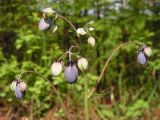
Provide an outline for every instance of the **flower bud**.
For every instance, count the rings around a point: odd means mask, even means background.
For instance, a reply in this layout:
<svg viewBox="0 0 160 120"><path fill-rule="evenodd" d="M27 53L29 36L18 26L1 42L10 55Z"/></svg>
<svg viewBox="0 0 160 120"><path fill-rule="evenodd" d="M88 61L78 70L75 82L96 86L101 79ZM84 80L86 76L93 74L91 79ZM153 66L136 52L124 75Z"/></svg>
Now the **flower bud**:
<svg viewBox="0 0 160 120"><path fill-rule="evenodd" d="M21 81L19 84L20 91L23 92L26 90L27 86L25 82Z"/></svg>
<svg viewBox="0 0 160 120"><path fill-rule="evenodd" d="M67 82L73 84L71 83L75 83L78 77L78 70L74 62L73 63L72 61L68 63L65 69L65 78Z"/></svg>
<svg viewBox="0 0 160 120"><path fill-rule="evenodd" d="M42 19L41 19L38 26L39 30L43 31L49 29L49 26L50 28L52 24L52 20L48 18L44 18Z"/></svg>
<svg viewBox="0 0 160 120"><path fill-rule="evenodd" d="M15 91L16 85L16 81L14 81L10 84L12 85L10 86L12 91Z"/></svg>
<svg viewBox="0 0 160 120"><path fill-rule="evenodd" d="M88 62L86 58L82 58L78 59L77 65L78 63L78 68L82 71L83 71L87 70L88 66Z"/></svg>
<svg viewBox="0 0 160 120"><path fill-rule="evenodd" d="M91 36L88 38L88 44L90 44L93 48L95 45L95 38Z"/></svg>
<svg viewBox="0 0 160 120"><path fill-rule="evenodd" d="M49 8L45 8L43 11L44 15L44 17L53 17L55 15L55 11L50 7Z"/></svg>
<svg viewBox="0 0 160 120"><path fill-rule="evenodd" d="M146 46L145 48L144 46L144 51L145 55L149 57L149 55L150 57L152 52L151 48Z"/></svg>
<svg viewBox="0 0 160 120"><path fill-rule="evenodd" d="M142 65L145 65L147 63L147 59L145 55L142 51L139 51L138 55L137 56L137 62Z"/></svg>
<svg viewBox="0 0 160 120"><path fill-rule="evenodd" d="M95 29L93 27L89 27L88 29L89 31L93 31Z"/></svg>
<svg viewBox="0 0 160 120"><path fill-rule="evenodd" d="M58 61L56 62L54 62L51 66L51 72L53 76L57 76L60 75L61 71L62 73L62 63Z"/></svg>
<svg viewBox="0 0 160 120"><path fill-rule="evenodd" d="M78 28L77 30L77 34L80 35L85 35L86 33L86 31L82 28Z"/></svg>

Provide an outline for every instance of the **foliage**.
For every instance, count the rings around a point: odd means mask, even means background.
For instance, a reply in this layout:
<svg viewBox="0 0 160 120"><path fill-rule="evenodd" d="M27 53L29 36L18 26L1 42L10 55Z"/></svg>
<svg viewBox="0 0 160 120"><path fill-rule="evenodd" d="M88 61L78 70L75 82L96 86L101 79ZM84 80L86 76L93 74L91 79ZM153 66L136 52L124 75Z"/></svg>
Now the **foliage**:
<svg viewBox="0 0 160 120"><path fill-rule="evenodd" d="M136 57L138 47L130 45L123 48L114 56L107 69L100 84L99 84L97 88L99 96L102 92L110 91L104 97L98 97L96 100L94 95L90 102L90 109L91 111L93 106L95 113L102 119L112 119L115 117L123 119L138 119L143 118L145 112L150 110L159 106L160 76L160 52L159 50L160 46L159 41L160 37L159 33L160 21L159 15L160 5L159 1L148 1L128 0L127 4L119 3L121 2L115 0L111 1L101 0L97 1L93 0L86 0L85 2L80 0L73 1L73 0L60 1L56 0L46 0L42 1L38 0L26 1L15 0L13 1L9 0L0 1L0 46L0 78L1 82L0 87L0 103L4 105L13 105L17 107L20 103L25 109L25 105L31 104L28 109L33 109L33 116L36 118L43 117L50 108L58 106L60 102L57 97L51 93L51 87L48 82L33 74L28 74L23 78L28 85L27 93L23 99L23 101L17 101L10 89L10 83L15 80L20 72L28 70L33 70L38 72L52 80L66 105L68 99L72 99L71 105L78 106L78 105L82 106L83 93L85 80L89 80L89 91L94 85L106 60L116 46L123 42L132 41L138 41L147 43L152 47L153 51L152 57L149 60L147 66L141 66L137 64ZM61 14L70 19L77 28L85 25L87 22L94 21L93 25L95 29L93 35L96 39L96 46L94 49L87 44L87 38L83 37L82 39L84 51L82 51L82 55L87 57L89 61L89 68L86 77L81 74L76 85L71 86L66 83L63 75L55 78L51 78L50 65L66 51L73 42L75 37L72 28L64 22L60 20L57 21L58 29L54 34L52 31L44 32L40 32L38 29L38 22L42 16L41 15L41 10L47 7L51 7ZM112 101L114 107L108 108L108 105L102 101L109 100L113 91L114 101ZM59 116L63 116L63 112L60 108L56 115Z"/></svg>

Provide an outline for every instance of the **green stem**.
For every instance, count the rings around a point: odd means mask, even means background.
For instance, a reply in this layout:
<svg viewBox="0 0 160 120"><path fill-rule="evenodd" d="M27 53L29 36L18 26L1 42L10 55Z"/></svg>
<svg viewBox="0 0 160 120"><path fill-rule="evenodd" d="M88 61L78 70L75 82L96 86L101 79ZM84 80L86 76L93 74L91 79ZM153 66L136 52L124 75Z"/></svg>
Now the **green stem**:
<svg viewBox="0 0 160 120"><path fill-rule="evenodd" d="M98 85L101 80L104 73L106 69L114 54L118 51L119 51L119 49L129 44L135 44L142 45L145 43L135 42L125 42L127 43L123 43L119 45L119 46L115 48L107 60L103 68L102 69L101 74L100 74L95 86L91 91L88 96L89 99L96 90L97 85Z"/></svg>
<svg viewBox="0 0 160 120"><path fill-rule="evenodd" d="M84 98L84 106L85 116L85 120L89 120L88 106L88 82L86 78L84 84L85 89ZM83 72L83 74L84 74L84 73Z"/></svg>
<svg viewBox="0 0 160 120"><path fill-rule="evenodd" d="M47 57L46 50L46 46L45 33L43 33L42 46L42 57L45 57L44 62L45 63L41 63L45 66L46 66L46 55Z"/></svg>
<svg viewBox="0 0 160 120"><path fill-rule="evenodd" d="M54 85L49 79L45 77L41 74L37 72L33 71L25 71L23 72L19 75L17 79L21 79L23 75L23 74L28 73L32 73L36 74L45 80L48 81L52 88L54 94L54 92L55 92L63 109L64 109L65 114L67 118L67 120L69 120L69 118L67 112L67 111L64 104L63 105L63 100L61 98L60 94L57 90Z"/></svg>

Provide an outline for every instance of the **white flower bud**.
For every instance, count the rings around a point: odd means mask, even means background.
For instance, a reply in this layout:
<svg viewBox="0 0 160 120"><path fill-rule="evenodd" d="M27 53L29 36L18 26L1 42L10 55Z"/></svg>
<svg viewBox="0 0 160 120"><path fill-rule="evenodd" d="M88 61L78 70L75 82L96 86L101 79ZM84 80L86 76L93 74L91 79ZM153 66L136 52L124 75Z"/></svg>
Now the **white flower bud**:
<svg viewBox="0 0 160 120"><path fill-rule="evenodd" d="M82 28L78 28L77 30L77 34L80 35L85 35L86 33L86 31Z"/></svg>
<svg viewBox="0 0 160 120"><path fill-rule="evenodd" d="M10 86L12 91L14 91L16 87L16 81L14 81L10 84L12 85Z"/></svg>
<svg viewBox="0 0 160 120"><path fill-rule="evenodd" d="M152 51L150 47L149 47L145 47L144 50L145 55L149 57L150 55L151 57Z"/></svg>
<svg viewBox="0 0 160 120"><path fill-rule="evenodd" d="M44 15L44 17L50 17L54 16L55 12L50 6L49 8L45 8L43 11Z"/></svg>
<svg viewBox="0 0 160 120"><path fill-rule="evenodd" d="M88 44L90 44L93 48L95 45L95 38L91 36L88 38Z"/></svg>
<svg viewBox="0 0 160 120"><path fill-rule="evenodd" d="M93 27L89 27L88 29L89 31L93 31L95 29Z"/></svg>
<svg viewBox="0 0 160 120"><path fill-rule="evenodd" d="M21 92L24 92L26 90L27 86L25 82L21 81L19 84L19 88Z"/></svg>
<svg viewBox="0 0 160 120"><path fill-rule="evenodd" d="M54 62L51 66L51 72L53 76L58 76L62 71L62 66L61 62Z"/></svg>
<svg viewBox="0 0 160 120"><path fill-rule="evenodd" d="M78 59L77 65L78 63L78 68L82 71L87 70L88 66L88 62L86 58L82 58Z"/></svg>

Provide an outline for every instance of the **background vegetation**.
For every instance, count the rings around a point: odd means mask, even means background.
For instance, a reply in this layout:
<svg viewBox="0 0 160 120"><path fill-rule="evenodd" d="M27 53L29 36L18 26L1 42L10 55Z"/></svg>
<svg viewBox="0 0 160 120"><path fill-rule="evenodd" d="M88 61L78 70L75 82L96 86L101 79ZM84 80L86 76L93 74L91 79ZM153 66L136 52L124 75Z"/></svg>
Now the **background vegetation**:
<svg viewBox="0 0 160 120"><path fill-rule="evenodd" d="M42 74L46 77L52 80L61 96L67 112L67 116L72 120L83 120L84 118L83 104L84 88L84 82L86 79L89 83L89 90L94 87L96 81L106 60L116 46L123 42L132 41L138 41L148 43L153 48L153 53L146 67L139 65L136 60L138 46L129 45L119 51L112 60L105 73L101 82L97 87L98 91L89 101L89 111L91 120L143 120L159 120L160 104L160 34L160 1L146 0L83 0L29 0L0 0L0 92L0 118L7 120L14 119L18 120L23 118L33 120L43 118L47 120L55 120L66 119L66 116L62 107L56 95L51 92L51 86L41 78L33 74L28 74L22 79L28 84L28 88L24 98L20 100L16 99L13 92L10 89L10 83L17 77L20 72L28 70L33 70ZM70 85L65 82L63 74L59 77L53 79L50 72L50 65L67 50L74 40L74 34L69 25L60 20L57 21L58 29L56 33L48 32L42 32L38 30L38 23L42 15L42 10L47 7L51 7L56 11L71 20L76 27L77 28L83 26L90 21L94 21L93 25L95 29L93 35L96 39L96 47L92 48L88 46L86 36L82 39L84 51L82 53L89 61L89 69L86 78L80 74L78 82L74 85Z"/></svg>

